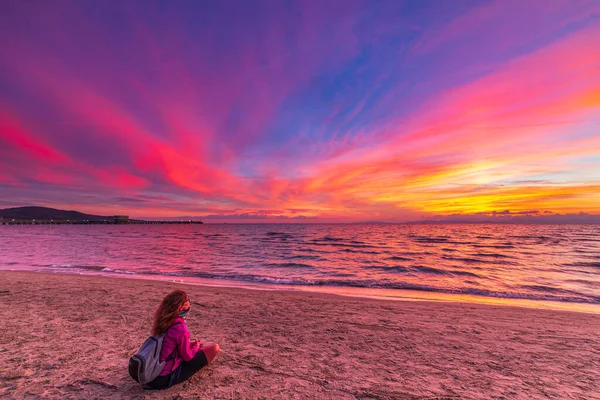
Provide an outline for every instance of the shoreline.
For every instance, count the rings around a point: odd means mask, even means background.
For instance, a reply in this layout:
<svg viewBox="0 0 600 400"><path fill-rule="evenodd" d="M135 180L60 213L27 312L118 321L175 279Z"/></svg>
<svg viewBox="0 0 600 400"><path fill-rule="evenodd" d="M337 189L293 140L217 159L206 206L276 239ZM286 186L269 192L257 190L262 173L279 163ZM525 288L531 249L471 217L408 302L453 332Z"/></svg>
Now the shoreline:
<svg viewBox="0 0 600 400"><path fill-rule="evenodd" d="M0 339L0 354L5 362L0 363L0 397L91 398L274 398L353 399L357 398L404 399L444 398L486 399L493 398L541 399L552 398L596 398L600 391L600 339L597 334L600 316L586 313L466 303L377 300L298 291L265 291L85 275L0 271L0 328L4 333ZM144 390L127 375L127 361L147 336L153 311L165 294L182 286L192 298L192 308L187 323L192 335L206 343L218 342L223 350L214 363L202 370L189 381L160 392Z"/></svg>
<svg viewBox="0 0 600 400"><path fill-rule="evenodd" d="M600 304L586 303L506 297L498 297L468 294L436 292L423 290L375 288L369 288L346 286L331 286L317 285L313 286L255 282L229 279L217 279L171 275L160 275L111 272L90 270L84 272L76 268L72 270L67 267L51 270L42 270L38 267L24 267L20 269L12 268L4 268L0 271L22 272L90 276L102 276L114 279L127 279L175 283L198 286L233 288L264 291L283 291L316 293L381 300L466 303L527 308L600 314Z"/></svg>

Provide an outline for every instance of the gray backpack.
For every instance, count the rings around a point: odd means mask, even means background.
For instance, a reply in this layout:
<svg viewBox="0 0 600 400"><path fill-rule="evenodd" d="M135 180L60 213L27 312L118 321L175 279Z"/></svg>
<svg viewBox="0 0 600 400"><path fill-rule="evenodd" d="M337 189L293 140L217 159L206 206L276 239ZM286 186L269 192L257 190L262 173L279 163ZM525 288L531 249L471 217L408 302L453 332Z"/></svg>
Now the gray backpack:
<svg viewBox="0 0 600 400"><path fill-rule="evenodd" d="M162 335L153 335L144 341L138 352L131 357L129 361L129 374L134 380L142 384L146 384L154 380L160 373L163 369L167 361L170 361L174 356L177 349L177 345L174 350L164 361L160 362L160 355L164 338L166 336L166 332ZM174 326L180 324L180 321L170 326L170 328Z"/></svg>

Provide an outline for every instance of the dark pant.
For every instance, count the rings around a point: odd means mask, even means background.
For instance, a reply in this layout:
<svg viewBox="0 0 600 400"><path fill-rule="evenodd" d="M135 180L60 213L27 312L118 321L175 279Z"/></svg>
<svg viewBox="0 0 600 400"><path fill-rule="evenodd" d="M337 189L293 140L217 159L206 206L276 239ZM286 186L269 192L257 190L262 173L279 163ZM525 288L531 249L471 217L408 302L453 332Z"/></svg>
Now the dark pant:
<svg viewBox="0 0 600 400"><path fill-rule="evenodd" d="M154 389L165 389L187 380L202 368L208 364L207 359L203 351L199 350L196 354L193 359L187 362L181 362L179 366L174 371L168 375L163 376L159 376L147 384L149 386Z"/></svg>

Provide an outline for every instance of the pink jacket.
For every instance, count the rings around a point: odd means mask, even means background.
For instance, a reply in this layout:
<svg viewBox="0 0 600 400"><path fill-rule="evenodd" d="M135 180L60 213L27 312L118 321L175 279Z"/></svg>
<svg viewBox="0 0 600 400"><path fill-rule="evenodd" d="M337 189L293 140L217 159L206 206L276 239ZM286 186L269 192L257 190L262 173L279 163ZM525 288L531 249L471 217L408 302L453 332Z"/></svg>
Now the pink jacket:
<svg viewBox="0 0 600 400"><path fill-rule="evenodd" d="M160 356L161 361L166 360L177 347L177 349L173 358L166 363L165 366L159 376L168 375L178 367L182 360L185 361L189 361L193 359L199 349L198 344L200 343L191 344L190 339L190 334L183 318L178 318L172 323L175 324L179 322L179 324L171 326L164 337Z"/></svg>

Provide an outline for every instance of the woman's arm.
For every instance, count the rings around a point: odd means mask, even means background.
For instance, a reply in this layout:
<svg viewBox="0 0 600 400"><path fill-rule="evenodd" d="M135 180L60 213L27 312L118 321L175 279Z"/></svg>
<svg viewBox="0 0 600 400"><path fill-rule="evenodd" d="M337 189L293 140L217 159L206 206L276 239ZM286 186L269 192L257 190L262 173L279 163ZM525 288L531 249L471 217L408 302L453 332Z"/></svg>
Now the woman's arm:
<svg viewBox="0 0 600 400"><path fill-rule="evenodd" d="M178 340L177 342L178 348L178 352L181 358L185 361L189 361L193 359L196 354L198 350L198 346L193 346L189 339L190 335L188 330L186 326L182 324L180 329L182 334L178 336Z"/></svg>

